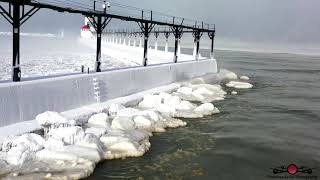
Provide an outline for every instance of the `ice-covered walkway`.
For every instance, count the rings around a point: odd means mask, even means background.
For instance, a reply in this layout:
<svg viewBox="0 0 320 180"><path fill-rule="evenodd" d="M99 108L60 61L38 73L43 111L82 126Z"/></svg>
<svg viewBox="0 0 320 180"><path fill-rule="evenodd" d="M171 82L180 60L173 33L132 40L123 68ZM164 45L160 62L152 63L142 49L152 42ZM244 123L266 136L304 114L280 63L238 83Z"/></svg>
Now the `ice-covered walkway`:
<svg viewBox="0 0 320 180"><path fill-rule="evenodd" d="M102 46L102 54L112 57L112 58L127 64L130 65L142 65L143 53L143 47L138 44L134 45L132 41L130 41L130 46L128 42L115 43L109 39L108 41L103 41ZM154 64L169 63L173 62L174 54L173 52L159 50L154 48L149 47L148 52L148 64ZM178 62L188 61L192 61L195 60L195 56L192 55L182 54L180 49L178 52ZM96 47L96 41L94 38L90 39L84 39L82 38L78 40L85 45L91 48L95 49ZM201 56L198 58L203 59Z"/></svg>

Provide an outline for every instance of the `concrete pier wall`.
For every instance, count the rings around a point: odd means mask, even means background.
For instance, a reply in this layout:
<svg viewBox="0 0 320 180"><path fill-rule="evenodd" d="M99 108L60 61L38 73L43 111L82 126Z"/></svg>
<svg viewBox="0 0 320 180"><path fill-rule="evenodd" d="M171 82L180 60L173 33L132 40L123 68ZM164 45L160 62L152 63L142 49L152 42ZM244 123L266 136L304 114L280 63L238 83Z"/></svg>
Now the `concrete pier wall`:
<svg viewBox="0 0 320 180"><path fill-rule="evenodd" d="M0 127L9 125L25 121L33 120L37 114L50 110L59 112L77 108L82 106L96 103L95 92L99 92L101 102L115 98L128 95L142 91L171 83L190 79L195 77L217 72L217 64L215 60L204 60L200 61L183 62L175 64L166 64L109 71L99 73L75 75L30 81L15 83L6 83L0 84ZM93 82L97 82L95 86Z"/></svg>

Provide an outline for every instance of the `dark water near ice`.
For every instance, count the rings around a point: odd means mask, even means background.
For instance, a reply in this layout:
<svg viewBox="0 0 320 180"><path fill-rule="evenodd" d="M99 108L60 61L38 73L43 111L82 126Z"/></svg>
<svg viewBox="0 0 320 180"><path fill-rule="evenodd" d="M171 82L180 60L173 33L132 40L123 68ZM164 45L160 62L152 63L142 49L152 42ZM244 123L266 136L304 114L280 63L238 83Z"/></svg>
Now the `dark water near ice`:
<svg viewBox="0 0 320 180"><path fill-rule="evenodd" d="M303 56L284 54L270 54L224 51L216 51L216 57L219 61L220 66L251 77L250 82L254 84L254 88L250 90L241 90L237 96L228 95L226 100L214 104L223 112L217 115L200 119L190 119L187 126L183 128L171 129L167 133L157 134L151 138L152 148L143 157L120 160L106 161L98 165L94 173L89 179L216 179L220 180L233 179L253 180L268 179L267 175L272 175L272 168L280 166L287 166L292 163L302 166L313 168L313 176L320 177L320 57Z"/></svg>

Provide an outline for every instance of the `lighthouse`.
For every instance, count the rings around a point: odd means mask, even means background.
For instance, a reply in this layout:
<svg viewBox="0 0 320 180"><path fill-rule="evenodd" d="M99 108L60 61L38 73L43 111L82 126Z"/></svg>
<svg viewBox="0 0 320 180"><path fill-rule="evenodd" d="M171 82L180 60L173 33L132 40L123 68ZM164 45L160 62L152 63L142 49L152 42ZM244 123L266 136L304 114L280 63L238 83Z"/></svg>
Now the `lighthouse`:
<svg viewBox="0 0 320 180"><path fill-rule="evenodd" d="M85 23L81 28L81 38L87 38L85 39L92 38L93 36L93 35L92 31L93 27L91 28L89 21L89 20L86 16L85 19Z"/></svg>

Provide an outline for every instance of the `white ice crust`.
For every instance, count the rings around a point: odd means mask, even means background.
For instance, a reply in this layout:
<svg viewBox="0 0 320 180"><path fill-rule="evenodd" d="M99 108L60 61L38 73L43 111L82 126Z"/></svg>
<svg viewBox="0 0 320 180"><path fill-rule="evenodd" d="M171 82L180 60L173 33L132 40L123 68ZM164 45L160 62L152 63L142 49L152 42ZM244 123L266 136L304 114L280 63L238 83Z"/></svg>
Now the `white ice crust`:
<svg viewBox="0 0 320 180"><path fill-rule="evenodd" d="M253 87L253 85L249 83L245 82L231 81L225 85L228 87L230 87L238 89L249 89Z"/></svg>
<svg viewBox="0 0 320 180"><path fill-rule="evenodd" d="M240 79L243 80L248 80L251 79L247 76L241 76Z"/></svg>

